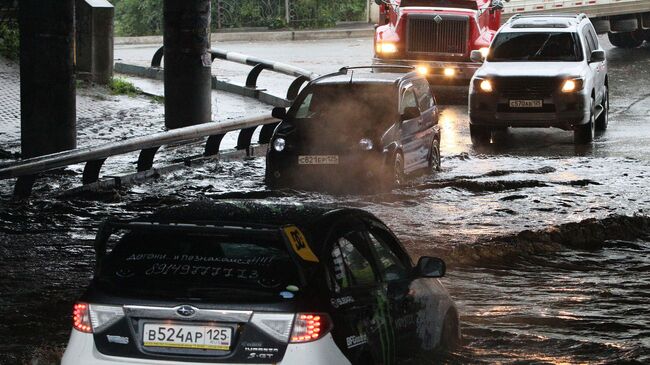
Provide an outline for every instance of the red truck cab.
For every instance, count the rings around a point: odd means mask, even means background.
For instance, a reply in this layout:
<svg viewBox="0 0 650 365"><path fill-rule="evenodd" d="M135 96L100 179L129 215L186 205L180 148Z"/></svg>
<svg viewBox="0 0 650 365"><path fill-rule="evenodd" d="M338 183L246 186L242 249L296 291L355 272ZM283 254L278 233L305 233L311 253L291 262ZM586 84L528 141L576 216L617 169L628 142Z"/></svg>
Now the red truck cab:
<svg viewBox="0 0 650 365"><path fill-rule="evenodd" d="M430 83L457 86L468 86L471 78L481 64L470 61L470 53L474 50L480 50L487 55L488 48L501 23L502 0L375 0L380 6L380 24L376 27L374 43L375 54L373 64L407 65L416 66L420 72L426 73Z"/></svg>

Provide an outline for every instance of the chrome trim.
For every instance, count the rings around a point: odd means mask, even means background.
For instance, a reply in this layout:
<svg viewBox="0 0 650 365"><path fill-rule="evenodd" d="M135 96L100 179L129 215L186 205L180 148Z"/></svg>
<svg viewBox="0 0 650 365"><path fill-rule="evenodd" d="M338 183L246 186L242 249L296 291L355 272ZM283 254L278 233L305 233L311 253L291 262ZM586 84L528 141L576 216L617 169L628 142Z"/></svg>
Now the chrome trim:
<svg viewBox="0 0 650 365"><path fill-rule="evenodd" d="M177 319L187 321L206 321L229 322L248 322L253 315L253 311L220 310L214 309L203 309L194 307L197 312L191 317L183 317L176 312L183 305L172 307L157 307L130 305L123 306L126 317L130 317L171 320Z"/></svg>

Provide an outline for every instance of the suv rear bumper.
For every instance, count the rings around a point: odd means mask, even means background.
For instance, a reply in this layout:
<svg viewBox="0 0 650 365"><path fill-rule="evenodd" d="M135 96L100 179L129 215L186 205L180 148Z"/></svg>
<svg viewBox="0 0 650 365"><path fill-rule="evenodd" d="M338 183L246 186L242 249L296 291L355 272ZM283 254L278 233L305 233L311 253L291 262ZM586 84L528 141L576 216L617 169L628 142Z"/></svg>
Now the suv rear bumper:
<svg viewBox="0 0 650 365"><path fill-rule="evenodd" d="M482 63L464 62L452 62L421 60L395 59L386 59L373 57L373 65L398 65L419 67L424 66L428 68L427 78L430 83L438 85L459 86L468 86L471 79L476 71L481 67ZM452 76L444 76L444 70L448 68L454 69L456 73Z"/></svg>
<svg viewBox="0 0 650 365"><path fill-rule="evenodd" d="M469 115L471 124L496 127L521 127L544 128L553 127L568 130L573 130L575 126L583 125L589 122L591 113L590 106L591 98L583 93L565 94L556 94L543 98L543 108L526 110L522 108L513 109L509 107L510 99L494 93L488 94L471 90L469 97ZM519 99L533 99L522 95Z"/></svg>
<svg viewBox="0 0 650 365"><path fill-rule="evenodd" d="M170 365L174 364L195 365L204 365L208 363L204 362L186 362L142 359L108 356L99 353L95 347L92 334L72 330L72 333L61 363L63 365L143 365L147 364L154 365ZM278 364L303 364L318 365L341 364L351 364L335 344L330 333L316 341L303 344L289 344L283 359ZM227 363L217 363L225 365Z"/></svg>

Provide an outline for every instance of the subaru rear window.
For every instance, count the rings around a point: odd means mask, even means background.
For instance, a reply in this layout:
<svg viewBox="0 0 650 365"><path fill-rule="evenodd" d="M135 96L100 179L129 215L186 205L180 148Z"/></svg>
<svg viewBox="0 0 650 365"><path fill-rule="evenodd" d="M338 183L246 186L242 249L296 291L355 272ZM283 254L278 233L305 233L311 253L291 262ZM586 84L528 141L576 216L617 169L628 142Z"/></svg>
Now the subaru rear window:
<svg viewBox="0 0 650 365"><path fill-rule="evenodd" d="M576 34L567 32L515 32L511 33L505 32L497 35L492 44L489 56L487 61L494 62L516 62L520 61L555 62L574 62L583 60L583 54L580 42Z"/></svg>
<svg viewBox="0 0 650 365"><path fill-rule="evenodd" d="M131 232L126 234L104 260L96 277L96 281L103 289L122 294L161 297L209 299L221 299L227 297L235 300L261 298L268 299L269 296L278 296L290 285L298 285L299 281L298 268L291 259L283 242L278 240L261 241L235 237L181 233L153 233Z"/></svg>

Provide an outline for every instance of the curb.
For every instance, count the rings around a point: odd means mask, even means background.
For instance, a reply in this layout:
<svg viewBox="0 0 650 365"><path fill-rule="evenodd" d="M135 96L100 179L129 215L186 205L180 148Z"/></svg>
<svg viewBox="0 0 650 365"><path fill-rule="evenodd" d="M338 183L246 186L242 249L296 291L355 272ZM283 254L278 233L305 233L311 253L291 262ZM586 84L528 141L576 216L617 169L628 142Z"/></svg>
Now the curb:
<svg viewBox="0 0 650 365"><path fill-rule="evenodd" d="M275 31L253 32L235 32L211 33L211 42L251 42L274 41L293 41L335 39L360 38L372 37L374 33L374 28L370 26L368 28L350 29L334 29L311 31ZM163 44L163 36L145 36L141 37L114 37L114 45L136 45Z"/></svg>

